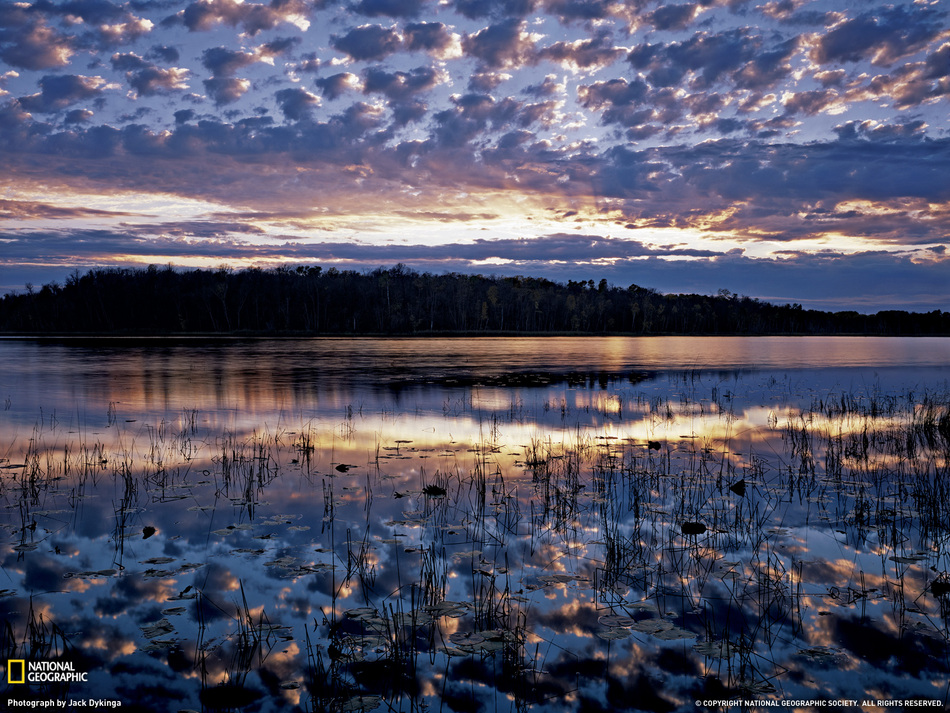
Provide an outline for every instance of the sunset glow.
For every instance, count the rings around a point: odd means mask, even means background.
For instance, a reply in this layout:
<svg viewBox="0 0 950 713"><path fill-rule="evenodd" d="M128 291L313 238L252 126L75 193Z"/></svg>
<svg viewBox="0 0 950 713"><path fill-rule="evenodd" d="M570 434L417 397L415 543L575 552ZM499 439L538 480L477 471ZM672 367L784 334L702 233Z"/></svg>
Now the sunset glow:
<svg viewBox="0 0 950 713"><path fill-rule="evenodd" d="M417 271L516 274L640 285L666 292L713 294L721 288L763 299L829 309L948 309L950 208L947 95L950 90L950 22L940 3L861 4L850 8L822 0L788 3L736 0L683 3L534 0L361 0L352 4L323 0L134 2L75 0L62 3L17 2L0 7L0 291L64 280L75 269L169 263L184 267L319 264L368 269L402 263Z"/></svg>

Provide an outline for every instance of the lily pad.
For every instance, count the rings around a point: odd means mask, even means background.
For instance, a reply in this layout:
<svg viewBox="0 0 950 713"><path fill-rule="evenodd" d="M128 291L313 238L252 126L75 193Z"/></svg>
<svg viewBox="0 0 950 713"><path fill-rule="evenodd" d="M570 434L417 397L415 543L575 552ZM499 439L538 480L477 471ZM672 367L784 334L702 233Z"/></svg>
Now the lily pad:
<svg viewBox="0 0 950 713"><path fill-rule="evenodd" d="M609 629L597 630L596 635L602 639L607 640L614 640L626 638L632 635L631 630L624 628L607 628Z"/></svg>
<svg viewBox="0 0 950 713"><path fill-rule="evenodd" d="M684 522L681 526L681 530L684 535L691 536L695 536L703 534L709 529L703 523L697 522Z"/></svg>

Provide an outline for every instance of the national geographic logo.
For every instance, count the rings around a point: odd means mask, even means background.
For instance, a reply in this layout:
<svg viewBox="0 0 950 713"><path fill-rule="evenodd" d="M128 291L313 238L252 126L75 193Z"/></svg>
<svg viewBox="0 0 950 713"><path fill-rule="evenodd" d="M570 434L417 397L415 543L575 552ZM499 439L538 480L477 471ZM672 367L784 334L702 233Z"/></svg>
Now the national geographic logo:
<svg viewBox="0 0 950 713"><path fill-rule="evenodd" d="M8 684L42 683L88 682L88 673L76 671L74 662L65 661L28 661L21 659L7 659L7 676Z"/></svg>
<svg viewBox="0 0 950 713"><path fill-rule="evenodd" d="M26 669L25 660L11 660L13 659L7 661L7 672L8 684L21 684L25 683L26 677Z"/></svg>

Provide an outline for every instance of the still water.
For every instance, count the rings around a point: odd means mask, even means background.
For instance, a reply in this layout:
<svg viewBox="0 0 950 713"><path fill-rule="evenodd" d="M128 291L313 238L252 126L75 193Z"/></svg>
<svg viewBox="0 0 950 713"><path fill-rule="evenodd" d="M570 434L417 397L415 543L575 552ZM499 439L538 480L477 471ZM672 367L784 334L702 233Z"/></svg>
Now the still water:
<svg viewBox="0 0 950 713"><path fill-rule="evenodd" d="M0 608L4 623L0 663L23 658L27 683L5 674L3 700L111 701L127 710L672 711L764 700L778 707L866 710L913 698L945 710L950 682L950 515L950 340L850 338L676 338L177 340L0 340ZM30 666L50 661L86 680L40 680Z"/></svg>

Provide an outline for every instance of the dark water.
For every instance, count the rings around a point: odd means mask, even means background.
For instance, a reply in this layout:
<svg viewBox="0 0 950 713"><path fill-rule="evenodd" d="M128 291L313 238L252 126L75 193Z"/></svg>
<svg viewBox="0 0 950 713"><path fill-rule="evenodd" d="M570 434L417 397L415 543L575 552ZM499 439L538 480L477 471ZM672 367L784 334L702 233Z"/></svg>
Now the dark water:
<svg viewBox="0 0 950 713"><path fill-rule="evenodd" d="M879 703L922 699L943 710L950 685L948 545L950 340L775 338L464 339L460 340L0 340L0 544L3 560L0 604L5 628L0 661L65 662L88 681L7 683L2 700L111 700L144 710L694 710L705 701L766 701L783 708L877 709Z"/></svg>

